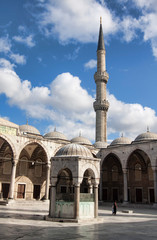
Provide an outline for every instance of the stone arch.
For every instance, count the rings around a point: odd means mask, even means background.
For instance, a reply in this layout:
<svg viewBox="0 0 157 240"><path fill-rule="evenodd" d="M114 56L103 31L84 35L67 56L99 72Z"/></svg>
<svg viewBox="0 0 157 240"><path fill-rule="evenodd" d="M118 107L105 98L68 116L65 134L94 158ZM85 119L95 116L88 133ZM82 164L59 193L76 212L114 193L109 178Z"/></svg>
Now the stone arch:
<svg viewBox="0 0 157 240"><path fill-rule="evenodd" d="M45 147L42 143L37 140L32 140L25 142L21 147L19 153L19 164L17 165L16 172L16 176L19 177L23 174L31 180L34 187L30 189L30 192L26 192L26 198L29 199L38 199L42 198L45 193L46 184L45 186L44 182L46 182L47 174L47 164L49 161L46 148ZM21 171L20 166L23 165L27 165L27 171ZM20 164L25 162L26 160L27 164Z"/></svg>
<svg viewBox="0 0 157 240"><path fill-rule="evenodd" d="M68 168L62 168L64 169L60 169L57 175L56 192L57 196L57 200L68 200L72 197L73 198L74 189L73 182L73 176L72 171Z"/></svg>
<svg viewBox="0 0 157 240"><path fill-rule="evenodd" d="M155 191L149 189L153 189L154 186L153 177L150 178L150 173L152 169L150 159L147 153L141 149L135 149L135 150L131 152L127 160L127 164L126 166L128 174L128 197L130 202L144 203L153 202L152 191Z"/></svg>
<svg viewBox="0 0 157 240"><path fill-rule="evenodd" d="M19 150L18 157L19 158L22 151L25 147L29 145L35 143L33 144L38 144L42 149L43 147L44 152L45 151L47 159L47 163L51 163L49 162L50 158L50 157L46 147L41 141L34 139L32 140L30 140L26 142L22 145L21 145Z"/></svg>
<svg viewBox="0 0 157 240"><path fill-rule="evenodd" d="M16 159L17 157L17 152L15 147L11 140L6 136L0 133L0 138L4 139L10 146L13 154L13 158Z"/></svg>
<svg viewBox="0 0 157 240"><path fill-rule="evenodd" d="M99 183L100 176L100 172L97 167L97 166L94 165L94 164L89 161L90 162L85 162L81 165L80 170L80 174L79 174L81 182L82 181L84 174L87 169L91 169L91 172L92 170L95 176L95 182L98 183Z"/></svg>
<svg viewBox="0 0 157 240"><path fill-rule="evenodd" d="M123 201L123 174L121 161L117 155L113 153L109 153L104 159L101 166L101 181L102 187L101 192L103 202L104 201L111 201L115 200L119 201Z"/></svg>
<svg viewBox="0 0 157 240"><path fill-rule="evenodd" d="M90 188L94 189L93 188L94 184L95 186L96 181L95 176L95 172L92 170L94 169L88 168L84 171L82 182L80 188L80 192L83 193L88 193L90 192Z"/></svg>

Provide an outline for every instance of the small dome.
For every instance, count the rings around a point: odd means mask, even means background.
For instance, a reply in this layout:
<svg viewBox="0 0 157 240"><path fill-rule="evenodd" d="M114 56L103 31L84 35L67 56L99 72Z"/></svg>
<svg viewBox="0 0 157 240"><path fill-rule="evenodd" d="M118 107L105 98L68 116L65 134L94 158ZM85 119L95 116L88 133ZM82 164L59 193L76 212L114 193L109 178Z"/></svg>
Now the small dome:
<svg viewBox="0 0 157 240"><path fill-rule="evenodd" d="M90 150L87 148L85 146L73 143L69 144L68 144L63 147L57 151L58 152L54 155L57 156L77 156L86 157L93 158L93 156Z"/></svg>
<svg viewBox="0 0 157 240"><path fill-rule="evenodd" d="M76 137L70 140L72 141L70 142L80 144L92 145L92 144L87 138L80 136L78 137Z"/></svg>
<svg viewBox="0 0 157 240"><path fill-rule="evenodd" d="M24 125L20 125L19 128L20 132L24 132L27 133L40 135L40 132L34 127L30 125L26 124Z"/></svg>
<svg viewBox="0 0 157 240"><path fill-rule="evenodd" d="M110 145L111 146L120 145L131 144L132 141L128 138L126 137L122 137L118 138L112 141Z"/></svg>
<svg viewBox="0 0 157 240"><path fill-rule="evenodd" d="M157 140L157 134L156 133L146 132L147 133L143 133L139 135L135 138L134 142L149 141L153 140Z"/></svg>
<svg viewBox="0 0 157 240"><path fill-rule="evenodd" d="M44 135L44 138L52 139L56 139L67 140L66 136L63 134L57 131L52 131L54 132L50 132Z"/></svg>

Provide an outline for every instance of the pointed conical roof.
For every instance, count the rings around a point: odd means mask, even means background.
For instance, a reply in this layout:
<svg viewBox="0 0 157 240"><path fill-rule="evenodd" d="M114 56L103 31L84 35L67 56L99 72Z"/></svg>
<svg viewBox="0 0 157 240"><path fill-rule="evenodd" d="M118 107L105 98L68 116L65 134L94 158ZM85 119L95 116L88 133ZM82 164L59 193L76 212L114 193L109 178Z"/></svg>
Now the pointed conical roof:
<svg viewBox="0 0 157 240"><path fill-rule="evenodd" d="M99 33L98 46L97 51L100 50L105 50L104 39L103 34L102 23L102 19L100 16L100 26Z"/></svg>

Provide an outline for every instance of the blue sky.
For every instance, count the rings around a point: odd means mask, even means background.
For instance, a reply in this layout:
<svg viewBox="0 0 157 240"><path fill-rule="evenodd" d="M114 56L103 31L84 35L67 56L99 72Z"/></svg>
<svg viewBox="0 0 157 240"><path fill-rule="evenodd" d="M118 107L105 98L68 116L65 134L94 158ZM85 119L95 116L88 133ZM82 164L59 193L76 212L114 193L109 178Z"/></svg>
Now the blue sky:
<svg viewBox="0 0 157 240"><path fill-rule="evenodd" d="M110 74L107 86L107 96L110 103L108 114L108 142L122 134L133 139L139 134L145 132L148 126L151 132L157 132L157 103L156 99L157 59L157 7L156 0L96 0L27 0L1 0L0 5L0 116L20 125L25 124L28 118L29 124L34 126L43 134L52 131L55 127L70 139L81 134L94 142L95 136L95 113L93 109L96 88L93 75L96 71L96 53L100 20L102 15L104 36L106 51L107 72Z"/></svg>

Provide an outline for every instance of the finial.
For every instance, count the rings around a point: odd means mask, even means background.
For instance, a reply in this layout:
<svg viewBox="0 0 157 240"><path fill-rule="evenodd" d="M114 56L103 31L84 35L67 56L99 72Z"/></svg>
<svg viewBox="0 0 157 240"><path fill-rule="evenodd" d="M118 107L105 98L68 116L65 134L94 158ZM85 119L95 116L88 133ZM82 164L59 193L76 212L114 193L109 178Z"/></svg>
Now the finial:
<svg viewBox="0 0 157 240"><path fill-rule="evenodd" d="M102 17L100 17L100 24L102 24Z"/></svg>
<svg viewBox="0 0 157 240"><path fill-rule="evenodd" d="M81 137L82 133L81 135L81 130L79 133L79 137Z"/></svg>
<svg viewBox="0 0 157 240"><path fill-rule="evenodd" d="M123 137L123 133L122 132L121 137Z"/></svg>
<svg viewBox="0 0 157 240"><path fill-rule="evenodd" d="M56 132L56 125L54 128L54 132Z"/></svg>
<svg viewBox="0 0 157 240"><path fill-rule="evenodd" d="M149 132L149 126L147 126L147 132Z"/></svg>
<svg viewBox="0 0 157 240"><path fill-rule="evenodd" d="M28 125L28 120L27 118L26 125Z"/></svg>

